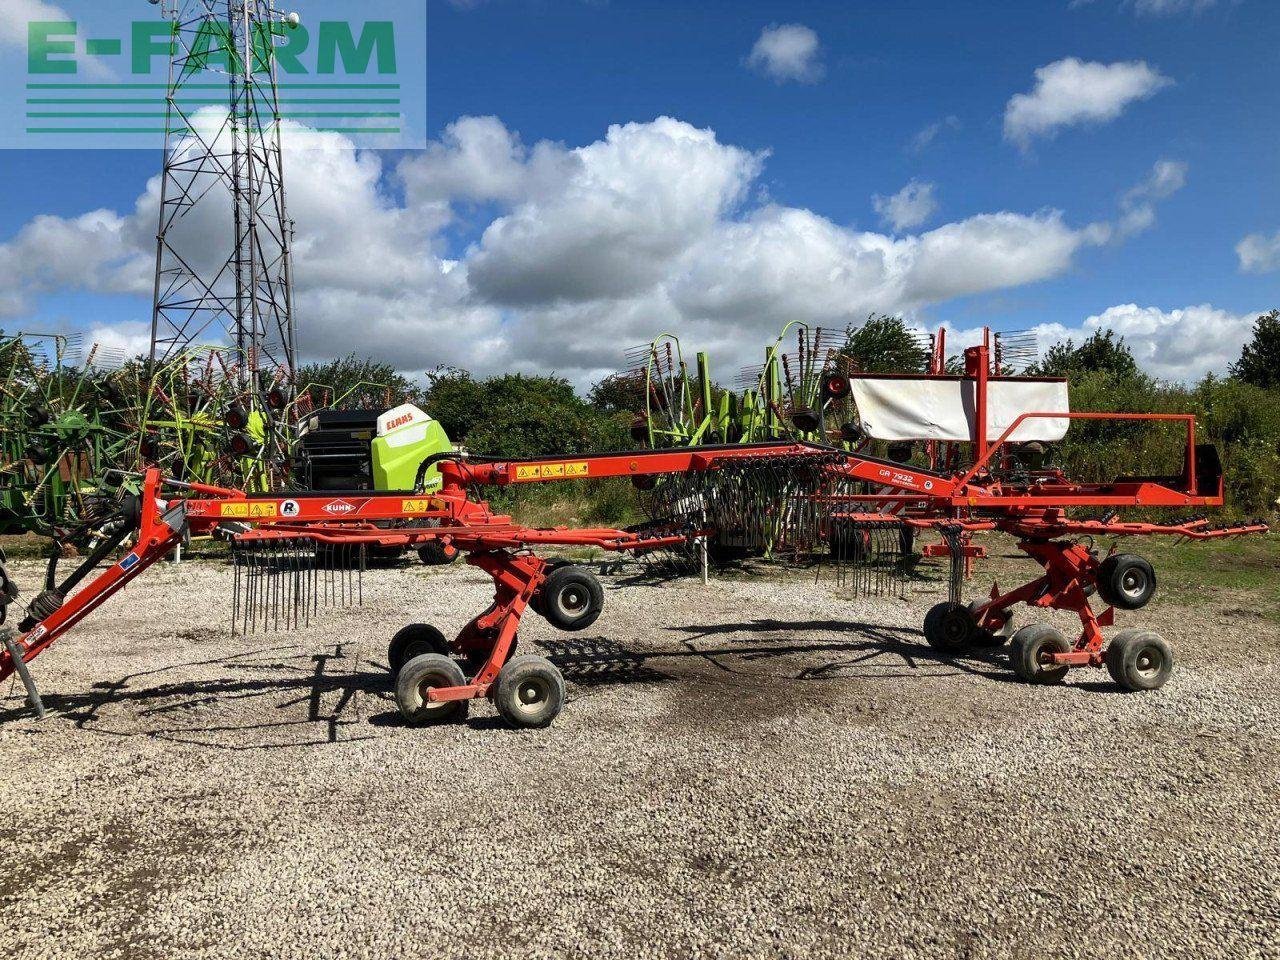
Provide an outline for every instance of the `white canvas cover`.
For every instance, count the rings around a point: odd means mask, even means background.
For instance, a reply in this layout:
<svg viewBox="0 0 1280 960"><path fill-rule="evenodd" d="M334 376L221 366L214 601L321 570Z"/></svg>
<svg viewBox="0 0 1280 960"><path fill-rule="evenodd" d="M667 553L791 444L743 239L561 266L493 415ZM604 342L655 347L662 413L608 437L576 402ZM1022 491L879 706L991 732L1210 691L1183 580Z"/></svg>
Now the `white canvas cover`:
<svg viewBox="0 0 1280 960"><path fill-rule="evenodd" d="M851 380L853 395L863 426L871 437L883 440L921 440L972 441L975 422L975 380L960 378L922 377L855 377ZM988 381L987 438L992 443L1024 412L1069 412L1068 382L1061 380L1002 379ZM1008 440L1017 442L1062 440L1071 422L1064 418L1031 418L1023 422Z"/></svg>

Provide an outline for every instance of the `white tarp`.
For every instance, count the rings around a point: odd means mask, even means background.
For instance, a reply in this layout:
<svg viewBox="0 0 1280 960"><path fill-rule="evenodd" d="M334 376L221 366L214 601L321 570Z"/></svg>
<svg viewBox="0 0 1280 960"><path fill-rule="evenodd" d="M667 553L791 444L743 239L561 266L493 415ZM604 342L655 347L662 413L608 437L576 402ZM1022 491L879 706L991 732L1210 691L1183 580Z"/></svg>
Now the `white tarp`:
<svg viewBox="0 0 1280 960"><path fill-rule="evenodd" d="M871 437L884 440L923 440L972 441L975 423L975 380L969 379L855 377L851 379L854 400L864 428ZM989 380L987 390L987 439L993 443L1023 412L1069 412L1067 381L1019 379ZM1059 441L1066 434L1070 421L1064 418L1029 418L1010 436L1009 441Z"/></svg>

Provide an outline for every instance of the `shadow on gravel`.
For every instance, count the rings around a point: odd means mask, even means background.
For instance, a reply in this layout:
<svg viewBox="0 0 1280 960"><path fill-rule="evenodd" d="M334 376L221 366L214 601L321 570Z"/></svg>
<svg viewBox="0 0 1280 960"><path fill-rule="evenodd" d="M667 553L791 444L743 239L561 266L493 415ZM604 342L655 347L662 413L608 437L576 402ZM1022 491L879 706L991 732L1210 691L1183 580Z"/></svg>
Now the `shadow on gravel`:
<svg viewBox="0 0 1280 960"><path fill-rule="evenodd" d="M274 646L130 674L81 694L45 693L44 702L52 716L72 720L77 728L104 736L152 738L235 751L284 749L369 739L377 734L351 734L361 727L401 726L386 668L340 643L322 652L304 651L295 646ZM789 621L760 619L736 623L666 627L683 636L678 648L635 651L603 636L556 638L541 643L542 652L561 669L567 681L585 691L606 686L706 680L707 672L689 668L698 662L739 678L733 682L760 680L934 679L938 670L922 672L921 667L938 664L995 682L1018 682L1008 668L1007 652L999 647L961 658L941 656L924 642L920 630L837 620ZM12 706L0 710L0 722L30 715L23 701L15 699ZM167 680L165 675L198 673L206 669L226 676ZM468 724L477 729L503 725L497 717L475 717ZM1072 683L1080 689L1115 690L1114 683ZM762 662L776 665L773 672L750 668ZM305 718L290 709L305 704ZM105 708L125 706L122 716Z"/></svg>
<svg viewBox="0 0 1280 960"><path fill-rule="evenodd" d="M360 736L340 736L341 728L365 722L359 699L361 693L382 700L391 695L386 670L360 670L359 665L370 663L344 651L345 644L336 644L330 652L305 652L291 646L267 647L214 659L187 662L124 676L113 682L95 683L89 693L42 695L49 714L72 720L77 728L102 735L129 738L139 736L230 750L266 750L368 739ZM259 711L281 711L306 703L305 719L264 719L243 723L198 723L209 706L262 699L266 702L249 706ZM324 736L262 743L219 742L218 734L265 733L292 728L314 729L318 724L324 731ZM219 679L188 679L163 682L163 675L213 666L230 675ZM135 704L130 727L113 727L103 708L120 704ZM30 715L23 700L18 707L0 710L0 722ZM172 723L170 718L189 722Z"/></svg>
<svg viewBox="0 0 1280 960"><path fill-rule="evenodd" d="M890 669L873 675L882 678L918 677L921 664L943 664L956 670L998 682L1015 680L1008 672L1008 656L1004 649L976 650L964 657L944 656L925 643L921 630L841 620L790 621L767 619L758 619L739 623L667 627L671 631L684 634L685 655L701 657L722 671L736 672L725 662L730 659L753 661L805 655L812 656L842 655L825 663L803 667L789 677L796 680L828 679L843 676L849 669L879 661ZM758 642L751 638L728 641L729 645L717 647L696 646L696 641L736 634L758 634L762 633L793 635L773 642ZM856 634L857 638L844 641L798 639L805 633ZM891 669L899 663L904 669Z"/></svg>

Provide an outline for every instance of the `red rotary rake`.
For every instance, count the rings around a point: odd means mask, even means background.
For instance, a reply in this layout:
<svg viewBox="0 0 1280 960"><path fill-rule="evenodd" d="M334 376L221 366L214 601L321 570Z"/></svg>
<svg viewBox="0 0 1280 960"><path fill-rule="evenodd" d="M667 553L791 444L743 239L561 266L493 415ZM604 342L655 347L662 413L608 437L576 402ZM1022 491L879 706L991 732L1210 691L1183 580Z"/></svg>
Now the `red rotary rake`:
<svg viewBox="0 0 1280 960"><path fill-rule="evenodd" d="M1266 532L1262 522L1213 529L1203 519L1167 524L1119 521L1113 513L1123 508L1193 508L1221 506L1224 479L1213 447L1196 443L1192 416L1019 410L994 442L987 439L989 405L1002 400L989 381L987 347L966 350L967 376L929 378L971 391L975 461L968 469L932 470L814 443L783 442L696 447L513 461L441 453L424 462L418 476L436 465L444 482L438 492L317 492L265 495L167 480L155 469L146 472L141 495L126 500L111 536L61 584L51 563L44 590L29 603L17 637L7 636L0 657L0 682L17 669L37 710L40 702L25 665L179 543L185 532L221 534L231 541L234 559L233 622L238 629L294 628L324 606L360 598L366 551L387 547L416 548L435 540L461 551L494 581L494 601L450 641L428 624L407 625L392 638L387 654L400 710L410 724L460 718L472 699L489 698L513 726L544 726L555 718L564 700L563 679L555 666L540 656L514 655L520 619L529 607L560 629L581 631L601 613L603 595L597 580L585 569L542 559L535 550L554 546L640 552L676 548L710 536L811 552L823 544L836 562L881 568L902 530L936 529L952 549L952 596L929 611L923 626L927 641L946 656L1005 641L1016 604L1075 612L1082 630L1073 641L1048 624L1027 625L1012 636L1011 662L1018 676L1031 683L1057 683L1073 667L1106 666L1120 687L1137 690L1163 686L1174 662L1169 643L1150 631L1125 630L1107 642L1101 629L1113 624L1115 609L1139 609L1152 597L1156 580L1150 564L1133 554L1102 557L1073 538L1163 534L1202 539ZM1008 473L999 467L1029 421L1101 418L1176 421L1187 425L1186 460L1180 477L1119 477L1108 483L1076 483L1054 468ZM663 505L653 522L634 529L534 529L495 512L479 493L481 487L608 477L630 477ZM966 606L958 597L965 541L973 532L994 530L1015 536L1019 547L1043 567L1043 574L1018 588ZM137 545L76 594L70 592L135 532ZM1071 507L1112 511L1102 519L1072 519ZM0 577L0 609L17 595L6 577ZM1091 598L1096 594L1106 606L1095 613Z"/></svg>

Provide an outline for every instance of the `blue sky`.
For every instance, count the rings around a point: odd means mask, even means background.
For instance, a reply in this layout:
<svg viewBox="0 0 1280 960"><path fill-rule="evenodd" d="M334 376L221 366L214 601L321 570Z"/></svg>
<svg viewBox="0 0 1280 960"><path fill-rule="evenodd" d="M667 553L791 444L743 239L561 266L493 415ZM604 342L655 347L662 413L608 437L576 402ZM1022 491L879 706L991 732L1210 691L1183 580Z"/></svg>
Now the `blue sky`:
<svg viewBox="0 0 1280 960"><path fill-rule="evenodd" d="M1245 269L1236 245L1253 234L1266 250L1280 231L1280 65L1280 5L1272 0L1140 0L858 3L719 1L697 3L563 0L430 0L427 33L428 135L438 141L459 118L495 116L525 151L544 140L570 151L601 141L610 126L673 117L759 159L758 170L742 177L746 192L717 214L721 227L749 219L764 206L811 212L842 231L911 237L987 214L1057 211L1073 231L1104 223L1112 235L1079 243L1062 266L1044 269L1033 279L981 284L982 290L884 303L926 326L1024 328L1048 324L1075 333L1087 318L1128 303L1157 312L1169 336L1191 335L1169 312L1207 304L1220 313L1197 319L1196 330L1280 304L1280 274L1265 257ZM72 218L101 207L127 216L160 163L157 151L8 151L0 151L9 191L0 213L0 244L12 240L38 215ZM1008 137L1004 118L1012 97L1034 92L1037 69L1071 58L1101 67L1140 63L1157 84L1104 119L1066 120L1024 140ZM602 324L627 311L645 313L650 300L556 294L544 302L496 297L484 338L523 328L494 364L544 368L549 361L527 350L539 328L558 335L580 323L587 301ZM25 297L22 312L0 320L7 327L135 321L147 313L145 298L62 284ZM468 260L495 219L532 202L525 195L493 197L470 187L443 199L450 214L427 242L436 261ZM770 25L802 26L817 39L806 77L771 76L769 58L748 59ZM1159 160L1178 165L1182 186L1157 195L1131 195L1130 203L1149 203L1155 222L1119 237L1125 195L1148 180ZM933 201L926 219L898 229L878 215L872 197L891 197L913 180L928 187ZM414 155L383 155L378 191L384 202L412 206L398 167ZM732 342L706 315L684 307L653 322L687 322L689 336ZM607 366L598 351L559 368L585 379ZM442 359L485 367L483 356L441 347ZM744 321L760 345L776 311L758 322ZM442 302L433 287L417 309L428 315ZM474 285L463 298L471 307L485 298ZM431 350L423 346L412 363L428 368ZM938 133L923 147L915 141L932 124ZM331 320L318 344L334 346ZM1185 372L1166 357L1164 373ZM640 330L638 317L618 337Z"/></svg>

